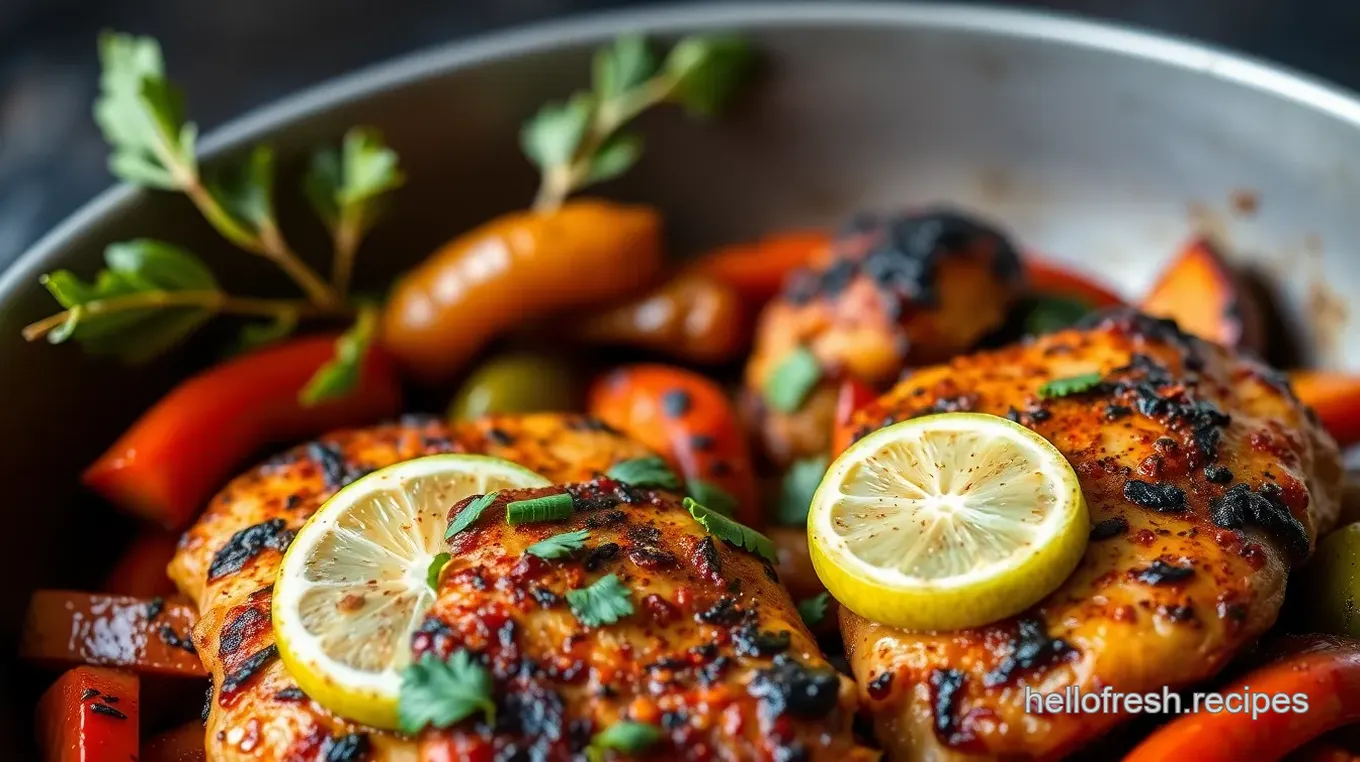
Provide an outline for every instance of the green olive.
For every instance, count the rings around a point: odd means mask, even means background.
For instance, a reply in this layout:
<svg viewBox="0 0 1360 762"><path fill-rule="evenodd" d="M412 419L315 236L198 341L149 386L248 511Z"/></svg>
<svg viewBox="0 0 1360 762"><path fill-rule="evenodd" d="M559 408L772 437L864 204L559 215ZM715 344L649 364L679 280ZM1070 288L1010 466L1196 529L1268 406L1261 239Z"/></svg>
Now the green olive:
<svg viewBox="0 0 1360 762"><path fill-rule="evenodd" d="M1311 582L1308 589L1314 624L1320 631L1353 637L1360 637L1360 549L1360 522L1347 525L1331 533L1320 542L1315 556L1309 565L1308 578Z"/></svg>
<svg viewBox="0 0 1360 762"><path fill-rule="evenodd" d="M492 357L474 370L455 394L449 409L449 418L454 421L472 420L490 414L581 410L583 404L581 383L572 365L562 359L543 354L515 353Z"/></svg>

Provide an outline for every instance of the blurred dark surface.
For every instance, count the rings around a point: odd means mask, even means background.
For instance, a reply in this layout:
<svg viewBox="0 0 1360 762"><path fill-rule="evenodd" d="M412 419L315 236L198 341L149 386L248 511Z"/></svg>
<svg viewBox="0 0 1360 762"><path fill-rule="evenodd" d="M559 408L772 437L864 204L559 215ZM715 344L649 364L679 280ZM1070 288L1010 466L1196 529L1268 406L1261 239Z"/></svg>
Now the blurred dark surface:
<svg viewBox="0 0 1360 762"><path fill-rule="evenodd" d="M98 79L93 40L100 29L111 28L159 37L173 78L188 92L190 115L205 131L247 110L333 76L413 50L519 24L607 8L656 4L645 0L239 0L218 3L189 0L0 0L0 269L9 264L27 245L111 182L104 168L105 149L88 115ZM1360 49L1354 43L1354 31L1360 23L1360 4L1341 0L1050 0L1009 4L1050 9L1114 21L1207 41L1266 58L1353 88L1360 88Z"/></svg>

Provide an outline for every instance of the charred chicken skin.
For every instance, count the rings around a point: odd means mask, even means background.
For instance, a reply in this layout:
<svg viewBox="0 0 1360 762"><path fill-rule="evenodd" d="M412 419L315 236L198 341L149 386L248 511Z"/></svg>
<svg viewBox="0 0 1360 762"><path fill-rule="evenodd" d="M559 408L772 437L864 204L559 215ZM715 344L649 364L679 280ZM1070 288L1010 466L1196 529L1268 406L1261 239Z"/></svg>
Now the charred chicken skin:
<svg viewBox="0 0 1360 762"><path fill-rule="evenodd" d="M744 376L751 410L759 422L766 451L773 460L780 463L827 452L837 381L849 377L879 389L892 382L904 366L937 362L972 348L979 339L1001 326L1021 288L1022 274L1016 250L999 232L953 212L937 211L884 218L866 216L855 219L809 267L790 275L782 294L765 307L758 322L754 349ZM822 380L795 411L774 409L763 393L785 359L801 347L812 353L822 370Z"/></svg>
<svg viewBox="0 0 1360 762"><path fill-rule="evenodd" d="M1025 690L1060 692L1072 685L1082 692L1179 690L1212 676L1274 623L1283 601L1289 569L1307 557L1317 537L1337 520L1341 469L1336 445L1295 397L1283 377L1254 361L1181 333L1173 323L1123 310L1028 343L966 357L915 373L855 417L858 435L909 417L958 410L1005 415L1049 438L1074 466L1092 516L1090 543L1081 564L1065 583L1032 609L1009 621L955 632L910 632L872 623L842 608L841 622L851 665L880 740L893 760L1057 759L1107 732L1123 718L1113 714L1047 714L1025 703ZM1044 383L1095 373L1101 382L1080 393L1061 395Z"/></svg>
<svg viewBox="0 0 1360 762"><path fill-rule="evenodd" d="M855 700L850 682L829 669L764 561L707 537L672 497L633 492L597 478L614 464L651 453L587 416L546 414L488 419L450 429L431 419L336 433L273 458L227 485L188 534L170 568L176 582L201 608L193 639L214 685L205 710L207 758L213 762L327 760L352 761L578 759L592 732L621 717L647 721L664 729L654 754L667 758L763 759L783 748L823 759L856 752L848 731ZM575 482L580 505L571 522L513 527L492 523L457 536L436 605L412 645L416 654L463 648L480 656L496 678L497 725L469 722L416 739L357 726L330 713L304 696L279 660L271 629L271 589L280 559L295 530L335 491L364 473L407 459L440 452L478 452L514 460L559 483ZM575 620L563 597L565 589L614 572L634 591L636 615L614 625L589 629ZM572 561L548 562L522 553L525 547L548 534L589 526L594 551Z"/></svg>

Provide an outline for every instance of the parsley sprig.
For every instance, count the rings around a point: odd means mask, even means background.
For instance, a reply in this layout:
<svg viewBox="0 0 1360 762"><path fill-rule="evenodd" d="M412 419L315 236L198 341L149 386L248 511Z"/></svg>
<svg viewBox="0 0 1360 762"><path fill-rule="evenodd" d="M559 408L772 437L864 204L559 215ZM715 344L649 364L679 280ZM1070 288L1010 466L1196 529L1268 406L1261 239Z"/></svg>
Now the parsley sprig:
<svg viewBox="0 0 1360 762"><path fill-rule="evenodd" d="M586 750L586 758L592 762L598 762L604 759L606 751L619 751L629 755L643 751L661 740L661 730L654 725L628 720L617 722L593 736Z"/></svg>
<svg viewBox="0 0 1360 762"><path fill-rule="evenodd" d="M723 36L693 36L682 39L660 60L642 36L630 35L621 37L595 54L592 89L578 92L565 101L546 104L522 129L521 141L524 152L543 174L533 207L538 211L555 210L571 192L621 175L640 159L643 143L640 135L622 130L647 108L664 103L676 103L694 115L711 116L729 101L746 74L752 59L747 45L738 38Z"/></svg>
<svg viewBox="0 0 1360 762"><path fill-rule="evenodd" d="M548 560L564 557L584 548L590 534L588 530L582 529L551 536L531 545L526 549L526 553Z"/></svg>
<svg viewBox="0 0 1360 762"><path fill-rule="evenodd" d="M442 729L480 713L485 715L489 723L494 725L496 708L492 696L492 678L487 669L474 661L466 650L459 649L445 662L427 651L420 660L407 666L403 672L398 701L398 714L400 729L406 734L416 734L428 726Z"/></svg>
<svg viewBox="0 0 1360 762"><path fill-rule="evenodd" d="M607 624L613 624L635 612L631 599L631 592L616 575L611 573L599 579L588 587L567 591L566 598L573 613L579 621L588 626L597 627Z"/></svg>
<svg viewBox="0 0 1360 762"><path fill-rule="evenodd" d="M110 146L109 168L117 178L148 188L184 193L213 228L238 248L274 262L303 291L303 299L268 299L231 295L221 289L205 265L189 251L160 241L140 240L114 244L105 251L106 267L88 284L66 270L47 274L41 280L64 310L28 326L22 334L31 341L43 338L54 344L74 339L92 351L141 362L171 348L216 314L264 319L244 327L241 345L251 346L281 339L293 332L302 319L344 319L356 314L346 298L354 255L365 233L370 229L387 194L404 182L395 155L372 130L353 129L340 148L319 150L303 186L334 238L333 276L328 283L296 253L282 233L275 210L275 154L269 145L256 146L249 154L206 174L199 165L196 124L185 119L183 94L167 79L160 48L154 39L108 32L100 36L101 91L94 108L94 117ZM300 396L307 405L347 393L357 380L359 362L374 338L373 321L363 317L338 345L338 356Z"/></svg>
<svg viewBox="0 0 1360 762"><path fill-rule="evenodd" d="M1058 398L1083 393L1093 390L1101 384L1103 377L1100 372L1095 372L1066 377L1053 379L1041 385L1038 390L1038 397L1045 399Z"/></svg>

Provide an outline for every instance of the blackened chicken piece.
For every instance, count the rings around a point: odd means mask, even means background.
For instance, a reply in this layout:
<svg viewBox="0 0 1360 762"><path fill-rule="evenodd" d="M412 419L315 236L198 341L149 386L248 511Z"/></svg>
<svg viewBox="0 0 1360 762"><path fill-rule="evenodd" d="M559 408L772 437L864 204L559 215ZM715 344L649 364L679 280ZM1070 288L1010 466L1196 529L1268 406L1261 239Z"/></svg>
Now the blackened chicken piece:
<svg viewBox="0 0 1360 762"><path fill-rule="evenodd" d="M791 275L781 296L766 306L759 320L754 350L745 374L749 405L758 419L768 454L780 464L827 451L836 385L840 379L855 379L874 388L884 388L908 366L939 362L973 347L979 340L1002 325L1023 284L1019 258L1013 245L1000 233L985 224L947 209L880 217L858 217L840 232L824 258ZM801 347L812 353L822 370L820 381L795 412L776 409L765 397L766 388L787 358Z"/></svg>
<svg viewBox="0 0 1360 762"><path fill-rule="evenodd" d="M1337 446L1272 370L1249 358L1185 335L1172 323L1122 311L1097 317L1088 328L1060 331L1027 344L958 358L948 364L918 371L855 416L856 434L935 410L939 400L967 397L975 411L1003 416L1011 409L1046 413L1018 418L1053 443L1074 466L1091 514L1092 539L1076 571L1042 602L1013 620L955 632L915 633L872 623L842 608L841 622L850 662L882 741L892 760L1057 760L1108 732L1122 717L1112 714L1035 714L1024 707L1025 687L1057 693L1072 685L1081 693L1180 690L1213 676L1274 623L1282 604L1287 576L1338 517L1341 473ZM1071 395L1041 398L1038 389L1048 381L1099 373L1101 383ZM886 692L871 689L885 679L893 686ZM1129 410L1111 420L1109 407Z"/></svg>

